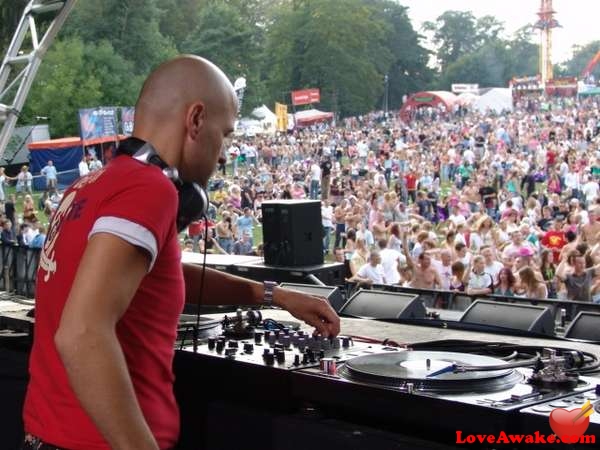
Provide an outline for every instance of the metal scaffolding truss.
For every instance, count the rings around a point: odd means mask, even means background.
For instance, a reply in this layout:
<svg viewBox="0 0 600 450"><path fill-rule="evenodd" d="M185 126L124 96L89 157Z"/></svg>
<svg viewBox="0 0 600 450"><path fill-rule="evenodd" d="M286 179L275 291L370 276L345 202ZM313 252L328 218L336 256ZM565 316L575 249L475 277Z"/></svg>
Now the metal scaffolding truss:
<svg viewBox="0 0 600 450"><path fill-rule="evenodd" d="M0 67L0 158L2 157L9 141L38 69L47 50L64 23L77 0L66 0L62 1L50 0L31 0L26 7ZM41 15L49 24L40 40L37 23L39 23Z"/></svg>

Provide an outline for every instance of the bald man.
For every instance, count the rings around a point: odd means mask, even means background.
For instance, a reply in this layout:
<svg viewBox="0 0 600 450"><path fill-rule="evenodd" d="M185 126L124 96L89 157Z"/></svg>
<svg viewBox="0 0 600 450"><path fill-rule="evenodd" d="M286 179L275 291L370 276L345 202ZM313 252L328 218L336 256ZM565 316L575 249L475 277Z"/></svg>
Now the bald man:
<svg viewBox="0 0 600 450"><path fill-rule="evenodd" d="M178 238L178 190L159 165L141 159L123 153L105 167L78 180L67 190L54 216L42 253L37 275L35 338L30 360L30 380L24 409L25 449L170 449L176 445L179 429L179 415L173 392L172 364L178 319L185 301L199 303L201 292L202 267L181 266ZM236 95L227 77L212 63L195 56L180 56L161 65L146 80L137 103L133 138L122 144L154 151L164 166L177 170L181 182L206 185L216 166L224 139L233 131L237 108ZM212 304L260 304L271 296L263 284L206 269L202 302ZM281 306L325 335L336 335L339 331L339 319L324 299L274 287L272 294L272 303Z"/></svg>

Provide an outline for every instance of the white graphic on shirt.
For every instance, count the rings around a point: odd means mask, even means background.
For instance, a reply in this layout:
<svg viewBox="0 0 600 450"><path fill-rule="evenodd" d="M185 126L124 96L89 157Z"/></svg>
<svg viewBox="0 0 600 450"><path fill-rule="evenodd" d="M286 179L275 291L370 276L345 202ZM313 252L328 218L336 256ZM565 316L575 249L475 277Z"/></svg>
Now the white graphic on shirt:
<svg viewBox="0 0 600 450"><path fill-rule="evenodd" d="M44 282L48 282L50 278L57 270L57 263L55 257L55 246L59 237L62 223L68 218L73 208L73 203L78 192L78 190L87 185L96 181L104 172L104 168L91 173L81 178L73 184L71 192L62 199L55 213L41 253L39 266L40 270L45 272L44 278Z"/></svg>

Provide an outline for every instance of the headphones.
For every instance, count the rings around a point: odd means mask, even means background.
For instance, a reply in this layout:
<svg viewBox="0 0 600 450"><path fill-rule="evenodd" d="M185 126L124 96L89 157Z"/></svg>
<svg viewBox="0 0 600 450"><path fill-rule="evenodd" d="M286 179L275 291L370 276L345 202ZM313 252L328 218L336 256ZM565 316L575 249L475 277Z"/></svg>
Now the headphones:
<svg viewBox="0 0 600 450"><path fill-rule="evenodd" d="M153 146L149 143L135 137L131 137L120 142L115 155L128 155L141 162L158 166L163 172L173 183L177 189L178 195L177 230L181 232L192 222L200 219L206 215L209 203L208 196L205 190L199 184L192 182L185 182L179 177L178 170L173 167L169 167L159 156Z"/></svg>

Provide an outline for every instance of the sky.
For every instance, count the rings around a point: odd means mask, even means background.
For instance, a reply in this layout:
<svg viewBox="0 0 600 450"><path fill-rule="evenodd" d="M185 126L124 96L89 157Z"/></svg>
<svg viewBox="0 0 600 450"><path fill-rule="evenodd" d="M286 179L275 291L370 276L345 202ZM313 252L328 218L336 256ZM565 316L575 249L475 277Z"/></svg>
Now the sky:
<svg viewBox="0 0 600 450"><path fill-rule="evenodd" d="M512 33L528 23L533 24L537 19L537 12L540 7L540 0L398 0L401 5L409 7L408 14L415 29L419 30L423 21L433 21L446 10L471 11L475 17L490 15L496 17L499 21L504 22L506 31ZM556 12L555 16L562 28L553 29L553 62L558 63L567 60L572 56L571 47L575 44L584 45L594 40L600 40L600 28L597 24L600 13L600 0L553 0L553 8Z"/></svg>

